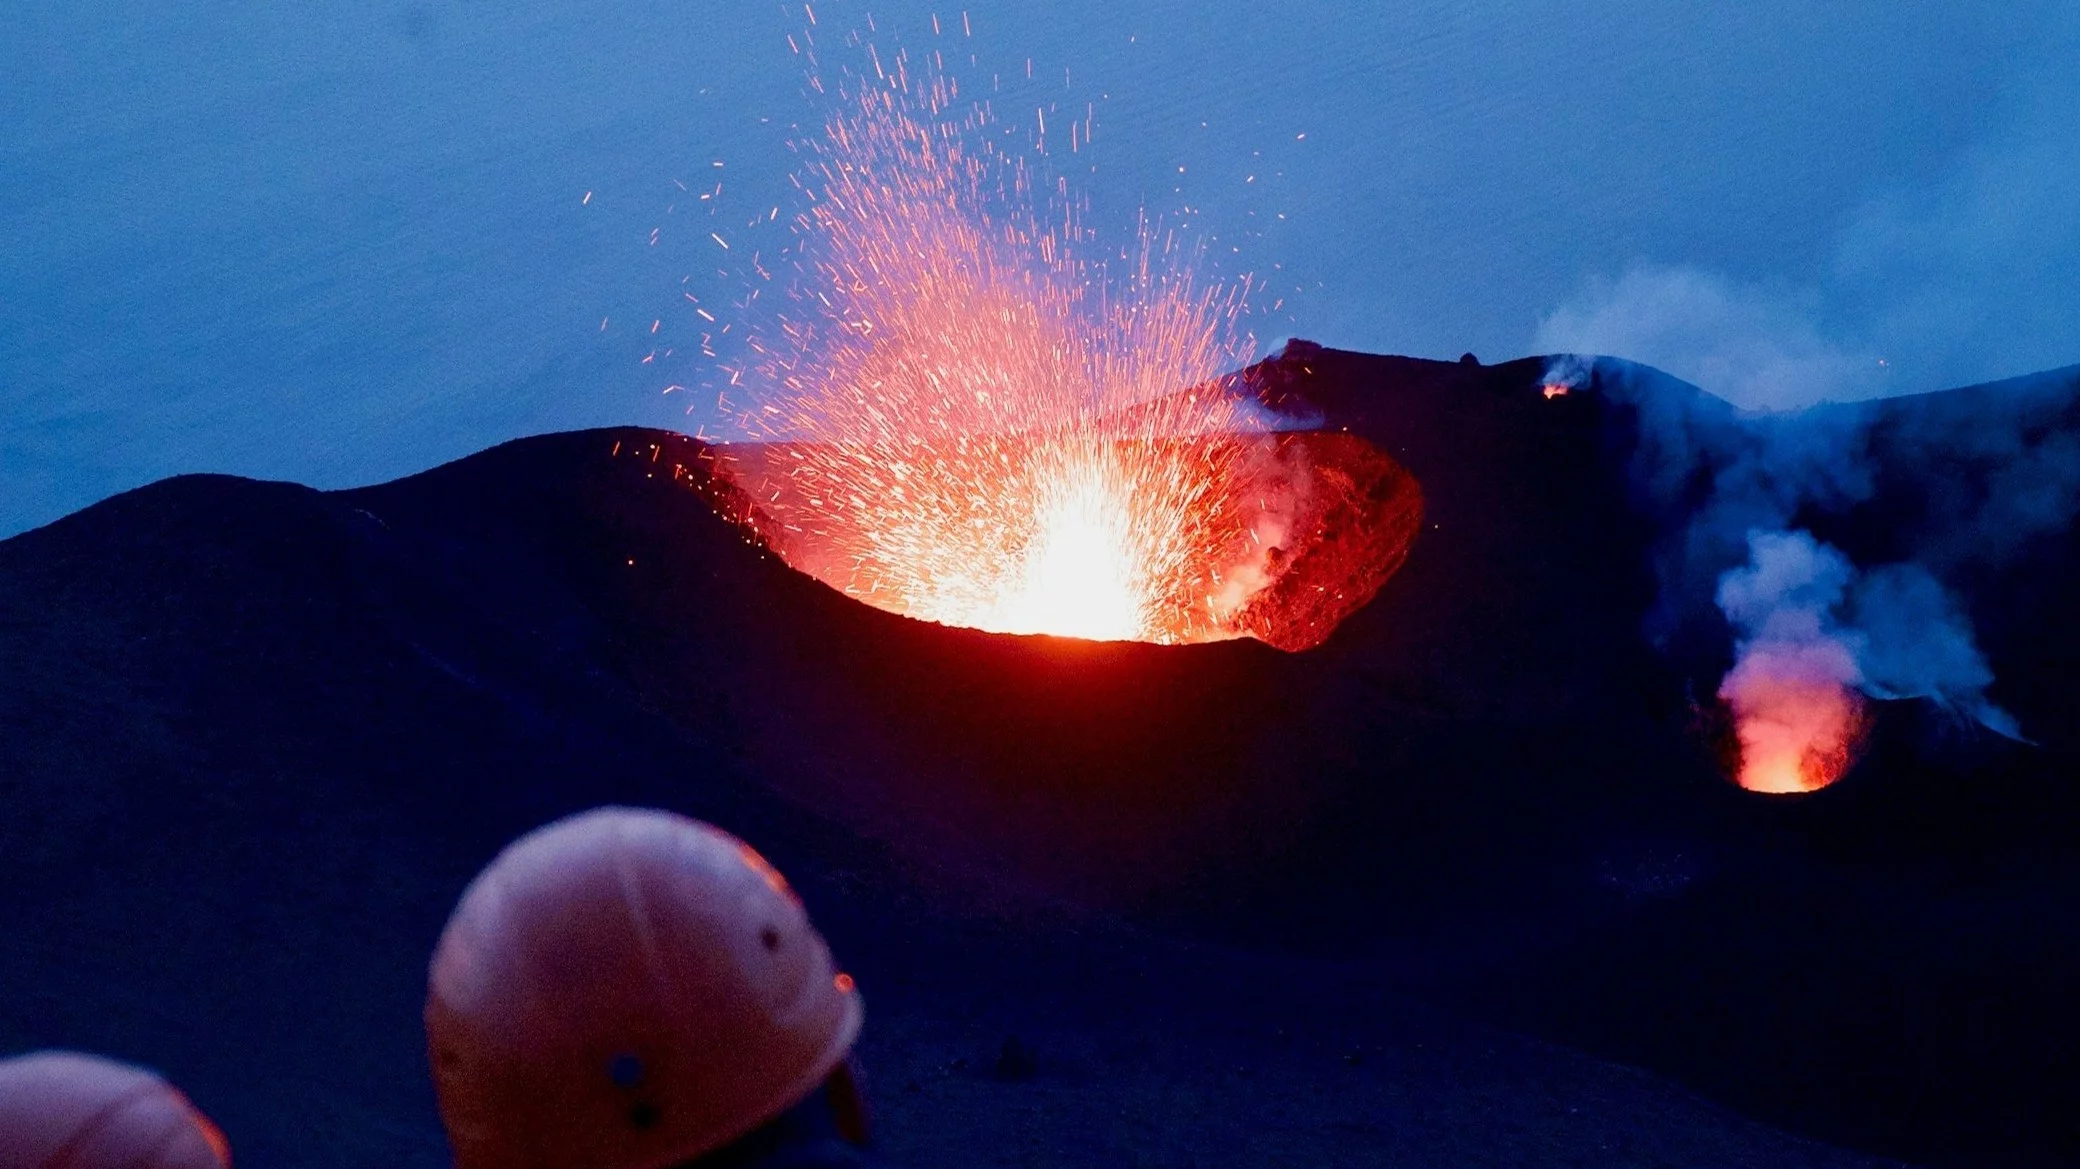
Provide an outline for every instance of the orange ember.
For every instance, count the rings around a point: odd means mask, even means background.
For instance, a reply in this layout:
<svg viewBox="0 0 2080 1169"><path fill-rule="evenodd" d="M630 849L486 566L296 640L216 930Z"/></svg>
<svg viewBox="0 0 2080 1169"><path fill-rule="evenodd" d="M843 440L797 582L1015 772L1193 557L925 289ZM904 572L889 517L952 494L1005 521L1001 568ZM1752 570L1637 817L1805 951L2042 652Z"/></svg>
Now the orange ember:
<svg viewBox="0 0 2080 1169"><path fill-rule="evenodd" d="M1295 563L1298 546L1321 544L1326 525L1385 517L1354 544L1371 550L1370 566L1337 561L1305 626L1330 624L1371 596L1404 555L1421 510L1412 479L1376 452L1366 457L1338 448L1341 478L1322 480L1314 448L1270 431L1253 395L1215 382L1251 352L1238 326L1244 287L1201 286L1175 233L1143 222L1132 248L1101 255L1064 180L1047 178L1014 149L984 104L962 104L957 84L901 53L850 79L821 137L803 143L808 210L796 219L796 276L784 306L750 344L755 359L744 371L760 400L747 418L760 441L725 451L721 469L742 491L757 535L796 567L853 596L907 616L1001 632L1185 643L1256 633L1251 604ZM1285 639L1319 641L1288 621Z"/></svg>

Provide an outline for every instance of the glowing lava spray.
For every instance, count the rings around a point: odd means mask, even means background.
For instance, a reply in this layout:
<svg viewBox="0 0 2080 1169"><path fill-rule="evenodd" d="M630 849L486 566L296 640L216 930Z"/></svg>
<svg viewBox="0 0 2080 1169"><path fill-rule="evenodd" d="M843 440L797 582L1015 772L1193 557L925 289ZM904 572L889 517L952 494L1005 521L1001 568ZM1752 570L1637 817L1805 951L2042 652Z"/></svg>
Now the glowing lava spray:
<svg viewBox="0 0 2080 1169"><path fill-rule="evenodd" d="M910 616L997 631L1175 642L1234 636L1233 621L1250 596L1233 582L1266 580L1283 519L1242 499L1271 442L1254 402L1216 385L1216 376L1247 358L1253 342L1237 327L1247 285L1209 286L1194 279L1192 247L1144 217L1131 247L1102 253L1066 180L1045 174L1047 109L1037 110L1037 135L1006 134L988 102L966 101L936 54L887 60L854 36L872 66L832 87L835 110L818 134L800 143L805 210L796 218L792 278L779 280L780 305L755 332L744 377L759 399L749 416L761 441L729 451L723 464L755 505L758 535L796 566L863 600ZM1089 119L1066 128L1072 149L1088 144Z"/></svg>

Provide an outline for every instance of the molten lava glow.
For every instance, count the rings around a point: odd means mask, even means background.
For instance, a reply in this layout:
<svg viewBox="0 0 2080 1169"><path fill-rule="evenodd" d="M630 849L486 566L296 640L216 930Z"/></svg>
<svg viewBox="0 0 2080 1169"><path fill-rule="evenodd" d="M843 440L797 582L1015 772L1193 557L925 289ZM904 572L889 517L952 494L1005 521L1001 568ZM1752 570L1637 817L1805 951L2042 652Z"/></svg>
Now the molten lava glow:
<svg viewBox="0 0 2080 1169"><path fill-rule="evenodd" d="M1736 632L1736 662L1717 691L1734 715L1740 747L1737 781L1750 790L1777 793L1811 791L1831 784L1849 769L1865 729L1862 690L1866 682L1860 659L1864 636L1841 625L1838 616L1856 569L1844 555L1803 532L1756 530L1749 534L1750 561L1722 575L1715 598Z"/></svg>
<svg viewBox="0 0 2080 1169"><path fill-rule="evenodd" d="M997 631L1175 642L1237 636L1236 617L1275 574L1293 492L1279 480L1277 436L1263 432L1255 402L1213 381L1251 351L1237 325L1244 289L1201 287L1176 233L1143 222L1134 247L1101 254L1065 181L1044 176L1046 110L1037 141L1007 134L984 103L966 103L932 55L883 57L855 39L875 66L834 86L838 113L804 142L806 210L796 218L792 270L777 280L780 306L753 304L753 361L737 373L758 399L744 419L766 452L783 451L784 465L723 460L755 511L753 529L793 565L860 599L909 616Z"/></svg>
<svg viewBox="0 0 2080 1169"><path fill-rule="evenodd" d="M1779 795L1817 790L1838 780L1853 760L1867 722L1861 693L1839 680L1840 663L1815 659L1810 651L1793 655L1752 654L1743 659L1722 685L1720 696L1728 701L1736 718L1740 755L1737 779L1743 789ZM1825 659L1829 651L1822 646L1818 654Z"/></svg>
<svg viewBox="0 0 2080 1169"><path fill-rule="evenodd" d="M1020 560L1014 582L983 610L970 614L963 623L979 628L1018 633L1051 633L1097 640L1127 640L1139 638L1149 623L1149 583L1141 577L1146 558L1134 547L1130 485L1098 459L1080 467L1065 468L1043 485L1034 520L1034 530Z"/></svg>

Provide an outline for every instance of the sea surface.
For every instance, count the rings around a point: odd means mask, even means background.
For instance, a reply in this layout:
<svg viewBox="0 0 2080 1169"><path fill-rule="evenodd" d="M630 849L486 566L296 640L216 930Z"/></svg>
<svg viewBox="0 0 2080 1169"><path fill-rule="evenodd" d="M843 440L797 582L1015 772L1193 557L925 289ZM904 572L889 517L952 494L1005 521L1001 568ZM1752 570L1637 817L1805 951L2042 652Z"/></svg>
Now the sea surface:
<svg viewBox="0 0 2080 1169"><path fill-rule="evenodd" d="M2080 12L2068 0L1956 5L1447 0L1341 5L1150 2L780 5L722 0L112 3L11 0L0 18L0 536L170 473L220 471L337 486L383 480L525 433L609 423L714 426L716 370L701 357L689 291L723 318L732 290L717 243L791 201L789 141L825 116L796 49L814 39L826 72L861 62L845 33L865 28L881 53L938 54L1017 140L1044 110L1095 128L1073 153L1051 139L1047 163L1090 203L1090 223L1123 239L1142 207L1200 239L1210 275L1254 278L1258 349L1295 334L1348 348L1494 360L1555 348L1622 350L1756 405L1956 385L2080 360L2080 70Z"/></svg>

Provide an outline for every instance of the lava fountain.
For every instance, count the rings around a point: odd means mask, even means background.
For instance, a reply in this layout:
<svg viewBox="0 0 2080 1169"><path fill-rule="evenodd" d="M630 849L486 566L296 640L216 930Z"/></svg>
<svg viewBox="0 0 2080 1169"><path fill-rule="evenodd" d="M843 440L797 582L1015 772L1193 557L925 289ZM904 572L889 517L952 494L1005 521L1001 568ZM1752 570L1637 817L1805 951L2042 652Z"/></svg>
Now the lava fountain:
<svg viewBox="0 0 2080 1169"><path fill-rule="evenodd" d="M1137 639L1149 625L1150 588L1145 576L1150 557L1137 545L1129 474L1101 451L1092 457L1058 468L1038 484L1032 500L1031 533L1012 579L993 582L998 586L985 610L971 614L965 623L1009 632L1058 634L1098 640Z"/></svg>
<svg viewBox="0 0 2080 1169"><path fill-rule="evenodd" d="M1046 177L1046 108L1030 151L1011 147L988 102L967 102L939 63L899 53L889 63L855 37L874 69L843 76L823 131L796 144L806 158L791 261L749 343L752 358L736 374L756 400L742 417L759 441L725 447L719 469L744 497L747 525L791 565L858 599L912 617L993 631L1176 643L1248 636L1303 649L1367 599L1400 564L1420 522L1420 491L1397 463L1348 436L1299 434L1264 407L1246 379L1218 376L1244 362L1254 343L1238 326L1249 284L1209 285L1194 278L1195 251L1173 231L1143 218L1130 248L1102 251L1065 179ZM1305 619L1262 603L1303 559L1309 564ZM1089 140L1089 119L1069 128L1072 149Z"/></svg>

